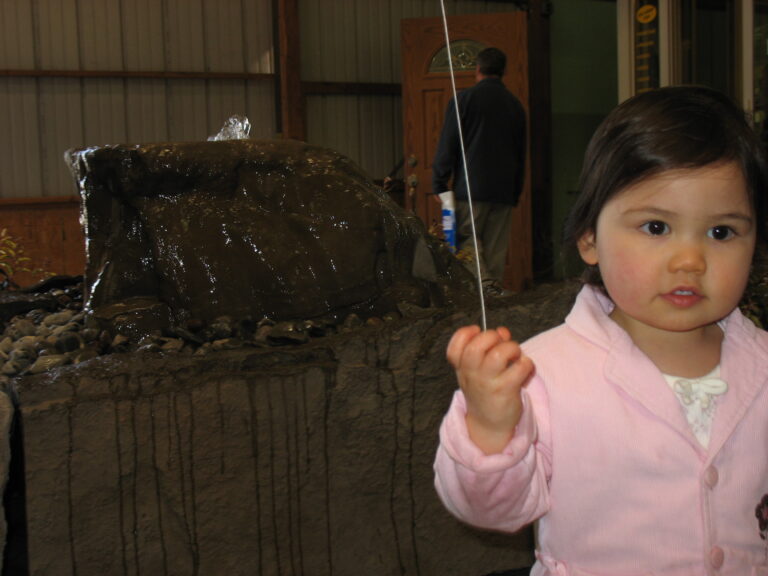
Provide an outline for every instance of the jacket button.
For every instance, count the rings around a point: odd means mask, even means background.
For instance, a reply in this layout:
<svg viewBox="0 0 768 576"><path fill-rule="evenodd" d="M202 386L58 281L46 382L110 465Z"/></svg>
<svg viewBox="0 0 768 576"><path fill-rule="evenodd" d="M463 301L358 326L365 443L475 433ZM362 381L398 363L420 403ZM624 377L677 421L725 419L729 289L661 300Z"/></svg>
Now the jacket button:
<svg viewBox="0 0 768 576"><path fill-rule="evenodd" d="M709 557L710 563L713 568L717 569L721 568L724 562L724 552L722 548L715 546L710 551Z"/></svg>
<svg viewBox="0 0 768 576"><path fill-rule="evenodd" d="M719 475L717 469L713 466L709 466L704 473L703 480L706 486L711 489L715 488L718 483L719 479Z"/></svg>

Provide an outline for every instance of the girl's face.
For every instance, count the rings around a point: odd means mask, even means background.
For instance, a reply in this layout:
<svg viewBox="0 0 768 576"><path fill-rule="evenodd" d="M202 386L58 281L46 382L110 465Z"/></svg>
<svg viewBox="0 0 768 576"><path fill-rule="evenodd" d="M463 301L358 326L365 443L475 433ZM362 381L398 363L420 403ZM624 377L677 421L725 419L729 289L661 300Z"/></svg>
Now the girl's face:
<svg viewBox="0 0 768 576"><path fill-rule="evenodd" d="M598 218L596 229L584 235L579 242L579 251L586 264L598 265L606 290L616 306L611 317L626 330L634 340L660 335L657 331L684 332L703 330L728 315L737 305L746 286L756 241L755 217L749 200L745 178L736 162L723 162L692 169L671 170L643 180L618 193L605 204Z"/></svg>

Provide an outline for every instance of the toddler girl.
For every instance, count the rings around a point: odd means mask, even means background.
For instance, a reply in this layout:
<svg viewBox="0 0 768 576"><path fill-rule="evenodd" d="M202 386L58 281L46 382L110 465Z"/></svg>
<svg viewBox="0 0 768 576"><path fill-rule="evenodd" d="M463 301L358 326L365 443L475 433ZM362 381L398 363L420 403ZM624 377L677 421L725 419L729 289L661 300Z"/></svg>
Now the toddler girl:
<svg viewBox="0 0 768 576"><path fill-rule="evenodd" d="M566 224L566 235L587 265L586 282L564 324L518 345L505 327L483 332L476 326L458 329L448 345L447 358L456 370L460 387L442 424L435 466L437 491L448 509L462 520L480 527L511 532L540 518L534 576L768 575L768 334L754 326L736 307L746 287L756 244L765 240L766 167L763 152L742 111L722 94L703 87L670 87L638 95L616 108L598 128L586 152L579 197Z"/></svg>

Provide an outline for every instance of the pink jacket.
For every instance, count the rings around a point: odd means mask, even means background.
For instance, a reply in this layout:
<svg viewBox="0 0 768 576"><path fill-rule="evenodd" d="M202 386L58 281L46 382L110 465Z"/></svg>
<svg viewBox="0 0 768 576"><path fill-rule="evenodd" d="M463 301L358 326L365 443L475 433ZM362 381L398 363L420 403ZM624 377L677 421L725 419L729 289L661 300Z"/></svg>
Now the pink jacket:
<svg viewBox="0 0 768 576"><path fill-rule="evenodd" d="M537 561L532 576L609 576L768 575L768 479L768 333L758 329L737 310L726 319L720 376L730 385L726 394L718 398L708 451L698 443L672 390L653 363L635 347L627 334L607 316L613 305L599 291L585 286L565 323L526 342L522 347L537 365L535 375L524 391L525 410L512 441L501 454L486 456L469 440L464 419L464 395L458 390L440 429L440 443L435 462L435 486L446 507L463 521L484 528L511 532L539 518ZM766 515L762 526L758 523L757 512Z"/></svg>

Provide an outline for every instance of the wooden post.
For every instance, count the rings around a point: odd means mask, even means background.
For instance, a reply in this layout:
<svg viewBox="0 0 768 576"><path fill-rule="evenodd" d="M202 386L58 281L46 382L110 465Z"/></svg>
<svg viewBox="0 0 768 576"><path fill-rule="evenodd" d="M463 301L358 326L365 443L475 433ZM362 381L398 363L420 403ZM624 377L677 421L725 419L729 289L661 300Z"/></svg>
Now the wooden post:
<svg viewBox="0 0 768 576"><path fill-rule="evenodd" d="M278 60L277 64L280 86L280 100L278 104L282 125L282 137L300 140L306 140L305 105L301 82L300 49L300 28L298 8L298 0L277 0Z"/></svg>

